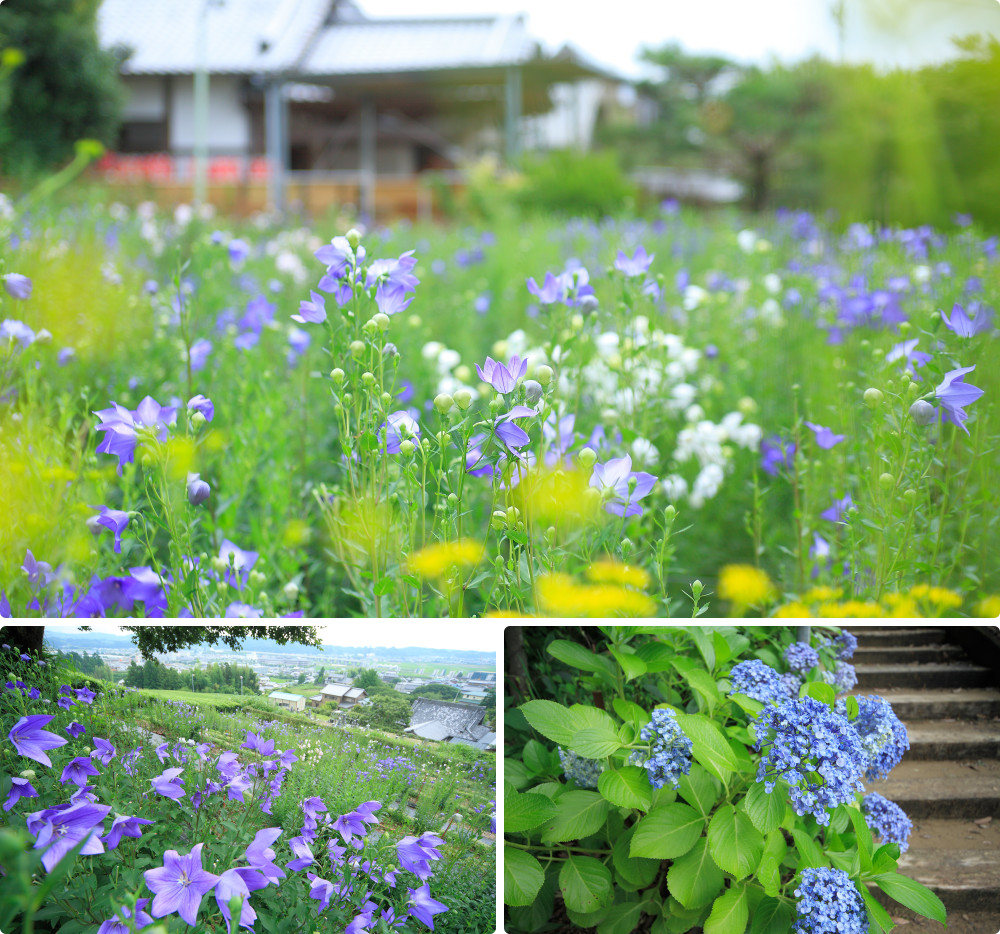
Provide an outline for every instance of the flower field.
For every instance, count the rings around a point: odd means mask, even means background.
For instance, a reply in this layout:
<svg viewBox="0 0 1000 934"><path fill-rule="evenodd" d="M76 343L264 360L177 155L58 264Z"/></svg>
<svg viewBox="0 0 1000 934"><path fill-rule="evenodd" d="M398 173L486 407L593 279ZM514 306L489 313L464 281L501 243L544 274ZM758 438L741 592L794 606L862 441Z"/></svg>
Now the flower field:
<svg viewBox="0 0 1000 934"><path fill-rule="evenodd" d="M0 337L0 614L64 616L693 616L995 616L1000 610L997 330L992 304L1000 282L997 240L960 217L953 230L834 228L807 213L779 213L749 225L732 214L706 218L665 203L652 217L594 220L497 220L489 227L415 227L405 223L359 231L340 219L283 227L263 217L241 227L181 205L174 213L95 202L17 213L7 204Z"/></svg>
<svg viewBox="0 0 1000 934"><path fill-rule="evenodd" d="M0 894L0 929L7 931L119 934L130 932L230 931L239 927L270 934L293 931L412 932L428 930L485 934L495 930L495 856L481 835L494 829L495 774L492 762L463 747L428 748L312 724L304 718L236 703L205 708L86 681L70 670L5 648L1 657L7 682L2 695L4 734L0 754L0 792L5 817L0 832L0 859L5 877Z"/></svg>

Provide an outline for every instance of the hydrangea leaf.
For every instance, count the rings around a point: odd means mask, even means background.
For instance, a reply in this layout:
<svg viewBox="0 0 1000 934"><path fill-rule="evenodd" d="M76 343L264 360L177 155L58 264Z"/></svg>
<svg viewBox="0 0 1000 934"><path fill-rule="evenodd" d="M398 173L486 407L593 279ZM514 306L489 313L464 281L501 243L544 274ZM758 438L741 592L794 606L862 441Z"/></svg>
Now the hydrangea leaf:
<svg viewBox="0 0 1000 934"><path fill-rule="evenodd" d="M778 828L784 817L787 799L787 788L783 782L778 782L770 794L766 792L763 783L757 782L751 786L742 803L742 808L750 818L756 828L763 833L767 833Z"/></svg>
<svg viewBox="0 0 1000 934"><path fill-rule="evenodd" d="M868 919L871 929L871 934L880 934L880 932L889 932L894 928L895 924L887 911L863 884L859 888L865 904Z"/></svg>
<svg viewBox="0 0 1000 934"><path fill-rule="evenodd" d="M600 656L590 651L580 644L565 640L555 640L547 648L548 653L560 661L579 669L597 674L606 674L613 678L615 672L613 662L604 656Z"/></svg>
<svg viewBox="0 0 1000 934"><path fill-rule="evenodd" d="M654 859L675 859L690 851L701 835L704 827L704 819L692 808L682 803L675 803L656 809L637 823L629 855Z"/></svg>
<svg viewBox="0 0 1000 934"><path fill-rule="evenodd" d="M860 710L857 698L853 696L847 696L845 699L845 706L847 714L847 719L852 722L857 719Z"/></svg>
<svg viewBox="0 0 1000 934"><path fill-rule="evenodd" d="M871 878L884 892L896 901L915 912L944 924L946 923L946 911L943 902L933 891L915 880L894 872L876 874Z"/></svg>
<svg viewBox="0 0 1000 934"><path fill-rule="evenodd" d="M652 789L645 770L637 766L628 765L618 770L607 770L599 777L598 788L600 794L613 805L621 807L649 809L652 802Z"/></svg>
<svg viewBox="0 0 1000 934"><path fill-rule="evenodd" d="M854 826L861 865L862 873L869 873L873 871L872 855L874 847L872 834L863 814L856 808L846 807L848 816Z"/></svg>
<svg viewBox="0 0 1000 934"><path fill-rule="evenodd" d="M531 793L521 794L508 782L504 782L504 832L523 832L543 824L556 814L556 804L545 796Z"/></svg>
<svg viewBox="0 0 1000 934"><path fill-rule="evenodd" d="M623 652L614 648L610 648L609 650L621 668L625 675L626 681L630 681L647 673L647 667L644 661L636 655Z"/></svg>
<svg viewBox="0 0 1000 934"><path fill-rule="evenodd" d="M710 914L703 928L705 934L744 934L749 916L749 911L747 903L747 891L745 886L737 884L727 890L715 900Z"/></svg>
<svg viewBox="0 0 1000 934"><path fill-rule="evenodd" d="M791 929L792 915L791 909L787 904L780 901L775 897L764 897L759 903L754 912L749 934L786 934Z"/></svg>
<svg viewBox="0 0 1000 934"><path fill-rule="evenodd" d="M799 828L793 828L791 832L795 841L799 856L799 868L824 868L829 866L829 862L825 858L813 838Z"/></svg>
<svg viewBox="0 0 1000 934"><path fill-rule="evenodd" d="M696 841L695 845L683 856L672 863L667 875L668 887L673 896L686 908L691 909L707 905L716 896L726 877L710 856L706 839L703 837Z"/></svg>
<svg viewBox="0 0 1000 934"><path fill-rule="evenodd" d="M596 911L611 900L613 891L611 873L604 863L594 857L572 854L564 863L559 876L560 885L567 908L575 911L588 913Z"/></svg>
<svg viewBox="0 0 1000 934"><path fill-rule="evenodd" d="M603 759L618 751L621 745L618 736L617 731L606 726L589 727L574 734L568 747L581 756L591 759Z"/></svg>
<svg viewBox="0 0 1000 934"><path fill-rule="evenodd" d="M660 868L660 861L653 859L630 857L630 849L634 829L630 829L617 837L614 844L612 855L613 864L618 876L634 886L638 890L647 886L652 882Z"/></svg>
<svg viewBox="0 0 1000 934"><path fill-rule="evenodd" d="M714 781L705 769L699 765L693 764L688 774L679 776L679 796L697 810L707 822L710 815L712 808L718 799L719 793Z"/></svg>
<svg viewBox="0 0 1000 934"><path fill-rule="evenodd" d="M705 716L677 713L677 721L683 731L692 741L693 746L692 751L693 758L725 782L731 773L739 769L739 763L717 725Z"/></svg>
<svg viewBox="0 0 1000 934"><path fill-rule="evenodd" d="M830 685L823 682L812 682L803 686L800 696L809 696L827 705L832 709L836 700L836 694L834 688Z"/></svg>
<svg viewBox="0 0 1000 934"><path fill-rule="evenodd" d="M713 859L720 868L740 879L746 877L757 867L764 850L764 838L745 814L737 810L731 805L725 805L714 814L708 828L707 834L709 850Z"/></svg>
<svg viewBox="0 0 1000 934"><path fill-rule="evenodd" d="M641 645L637 648L636 656L646 663L647 673L656 673L670 670L677 656L675 650L669 646L659 642L649 642Z"/></svg>
<svg viewBox="0 0 1000 934"><path fill-rule="evenodd" d="M534 856L522 850L505 845L504 852L504 899L506 904L513 906L527 906L533 902L544 881L544 873L540 864Z"/></svg>
<svg viewBox="0 0 1000 934"><path fill-rule="evenodd" d="M543 840L547 843L575 840L584 838L594 833L602 827L607 818L609 807L606 801L597 793L592 791L576 790L561 795L556 802L556 811L554 817L543 829Z"/></svg>
<svg viewBox="0 0 1000 934"><path fill-rule="evenodd" d="M605 918L597 926L597 934L631 934L638 925L643 909L643 902L632 902L612 905Z"/></svg>
<svg viewBox="0 0 1000 934"><path fill-rule="evenodd" d="M613 702L614 710L623 721L631 723L638 728L640 728L650 721L650 713L637 704L619 697L614 697Z"/></svg>
<svg viewBox="0 0 1000 934"><path fill-rule="evenodd" d="M543 735L557 743L564 746L568 745L577 731L568 709L557 703L545 700L533 700L525 703L519 708L532 727Z"/></svg>

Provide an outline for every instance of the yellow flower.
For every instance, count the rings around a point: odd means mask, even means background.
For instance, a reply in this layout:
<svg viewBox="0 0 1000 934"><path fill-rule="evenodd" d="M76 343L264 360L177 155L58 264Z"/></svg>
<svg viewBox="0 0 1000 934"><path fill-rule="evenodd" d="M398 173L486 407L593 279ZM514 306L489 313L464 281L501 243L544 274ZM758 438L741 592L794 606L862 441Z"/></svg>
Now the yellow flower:
<svg viewBox="0 0 1000 934"><path fill-rule="evenodd" d="M774 618L810 618L812 615L809 607L800 602L793 602L780 607L774 614Z"/></svg>
<svg viewBox="0 0 1000 934"><path fill-rule="evenodd" d="M958 609L962 603L962 598L960 594L947 588L932 586L925 584L919 584L911 588L910 596L921 602L930 616L939 616L951 609Z"/></svg>
<svg viewBox="0 0 1000 934"><path fill-rule="evenodd" d="M609 559L605 559L593 563L586 569L585 574L589 580L602 583L615 583L620 585L644 589L648 586L650 579L648 573L642 568L617 562Z"/></svg>
<svg viewBox="0 0 1000 934"><path fill-rule="evenodd" d="M886 615L895 618L902 618L921 617L924 615L920 611L916 601L911 595L898 593L890 593L883 596L883 602L889 611Z"/></svg>
<svg viewBox="0 0 1000 934"><path fill-rule="evenodd" d="M843 595L843 589L826 586L818 586L809 590L803 597L803 601L807 603L814 603L834 601L840 599Z"/></svg>
<svg viewBox="0 0 1000 934"><path fill-rule="evenodd" d="M550 615L582 617L637 616L653 616L656 604L646 595L636 591L613 585L580 585L567 574L554 573L540 577L536 583L536 599L539 609Z"/></svg>
<svg viewBox="0 0 1000 934"><path fill-rule="evenodd" d="M441 578L457 567L471 567L477 564L482 553L482 546L469 539L453 542L445 542L432 544L409 556L406 563L411 571L423 577Z"/></svg>
<svg viewBox="0 0 1000 934"><path fill-rule="evenodd" d="M866 618L883 617L886 613L877 603L850 600L840 603L824 603L818 608L816 613L817 617L834 618Z"/></svg>
<svg viewBox="0 0 1000 934"><path fill-rule="evenodd" d="M1000 618L1000 595L989 595L978 602L975 609L975 616L982 618Z"/></svg>
<svg viewBox="0 0 1000 934"><path fill-rule="evenodd" d="M739 612L748 607L758 606L777 597L777 591L766 573L755 567L748 565L727 565L720 571L719 586L719 596L732 604L734 609Z"/></svg>

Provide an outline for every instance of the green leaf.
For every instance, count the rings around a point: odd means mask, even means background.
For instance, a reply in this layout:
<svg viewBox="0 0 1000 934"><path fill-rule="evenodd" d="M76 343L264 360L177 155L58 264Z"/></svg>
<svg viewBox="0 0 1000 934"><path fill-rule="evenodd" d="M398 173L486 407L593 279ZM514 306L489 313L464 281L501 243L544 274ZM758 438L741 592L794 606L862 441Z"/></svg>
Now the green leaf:
<svg viewBox="0 0 1000 934"><path fill-rule="evenodd" d="M629 765L616 770L610 769L601 774L598 784L598 790L607 801L616 806L649 810L652 802L652 786L650 785L647 771L637 766Z"/></svg>
<svg viewBox="0 0 1000 934"><path fill-rule="evenodd" d="M716 787L714 780L703 767L697 764L693 764L688 774L679 776L679 786L678 793L686 802L694 807L703 817L707 821L719 795L719 791Z"/></svg>
<svg viewBox="0 0 1000 934"><path fill-rule="evenodd" d="M900 855L900 849L898 844L890 842L882 845L876 851L873 857L873 868L876 873L896 872L897 864Z"/></svg>
<svg viewBox="0 0 1000 934"><path fill-rule="evenodd" d="M614 648L609 648L610 653L618 663L625 675L627 682L646 674L647 670L645 662L635 654L631 654L620 651Z"/></svg>
<svg viewBox="0 0 1000 934"><path fill-rule="evenodd" d="M862 873L871 873L873 869L872 855L874 847L872 834L863 814L856 808L843 806L854 827L860 859Z"/></svg>
<svg viewBox="0 0 1000 934"><path fill-rule="evenodd" d="M764 707L763 703L742 693L736 693L731 696L731 700L735 702L738 706L751 716L756 717Z"/></svg>
<svg viewBox="0 0 1000 934"><path fill-rule="evenodd" d="M755 827L763 833L767 833L778 828L782 821L786 810L787 788L784 782L777 782L772 792L768 795L763 782L755 782L751 787L743 800L742 807L753 823Z"/></svg>
<svg viewBox="0 0 1000 934"><path fill-rule="evenodd" d="M544 736L563 746L567 746L578 730L568 709L551 701L543 700L533 700L525 703L519 708L532 727Z"/></svg>
<svg viewBox="0 0 1000 934"><path fill-rule="evenodd" d="M795 841L799 855L799 869L806 868L827 868L829 865L813 838L799 828L793 828L791 832Z"/></svg>
<svg viewBox="0 0 1000 934"><path fill-rule="evenodd" d="M513 906L527 906L533 902L544 881L544 873L540 864L534 856L522 850L508 846L504 846L504 899L506 904Z"/></svg>
<svg viewBox="0 0 1000 934"><path fill-rule="evenodd" d="M648 642L638 647L636 654L646 665L648 673L656 673L670 670L673 662L677 656L674 649L660 642Z"/></svg>
<svg viewBox="0 0 1000 934"><path fill-rule="evenodd" d="M673 896L686 908L697 908L708 904L716 896L724 881L724 875L710 856L706 838L700 838L686 854L673 862L667 874L668 887Z"/></svg>
<svg viewBox="0 0 1000 934"><path fill-rule="evenodd" d="M688 671L683 677L704 702L700 705L711 715L717 705L722 702L723 697L718 689L714 678L701 668Z"/></svg>
<svg viewBox="0 0 1000 934"><path fill-rule="evenodd" d="M509 911L512 919L517 928L524 931L540 931L549 920L554 909L554 899L556 888L556 875L549 872L535 899L530 905L523 907L510 907Z"/></svg>
<svg viewBox="0 0 1000 934"><path fill-rule="evenodd" d="M551 819L556 814L556 804L543 795L535 794L519 794L511 783L504 781L504 832L509 833L529 830Z"/></svg>
<svg viewBox="0 0 1000 934"><path fill-rule="evenodd" d="M640 728L650 722L650 713L635 703L616 696L613 700L613 707L615 711L622 720L635 726Z"/></svg>
<svg viewBox="0 0 1000 934"><path fill-rule="evenodd" d="M569 745L570 749L583 757L591 759L602 759L618 751L621 746L616 730L603 726L601 727L590 727L575 733Z"/></svg>
<svg viewBox="0 0 1000 934"><path fill-rule="evenodd" d="M564 863L559 875L560 886L566 906L575 911L589 913L597 910L612 898L612 880L610 871L602 862L593 857L572 854Z"/></svg>
<svg viewBox="0 0 1000 934"><path fill-rule="evenodd" d="M521 761L509 758L505 758L504 763L504 775L505 781L509 781L515 788L520 789L526 787L533 779L526 766Z"/></svg>
<svg viewBox="0 0 1000 934"><path fill-rule="evenodd" d="M589 728L608 728L616 732L618 724L606 711L591 706L575 704L569 708L570 717L574 725L574 732Z"/></svg>
<svg viewBox="0 0 1000 934"><path fill-rule="evenodd" d="M872 879L886 894L906 907L924 916L945 924L946 920L945 906L937 895L930 889L915 880L895 872L875 874Z"/></svg>
<svg viewBox="0 0 1000 934"><path fill-rule="evenodd" d="M555 801L556 809L554 817L544 828L542 834L545 842L558 842L582 839L598 831L605 823L609 809L607 802L597 793L592 791L576 790L562 795Z"/></svg>
<svg viewBox="0 0 1000 934"><path fill-rule="evenodd" d="M713 630L711 634L711 640L715 655L715 667L720 669L724 667L726 663L734 654L727 638L723 633L717 630Z"/></svg>
<svg viewBox="0 0 1000 934"><path fill-rule="evenodd" d="M863 883L858 887L863 897L871 929L871 934L876 934L880 931L889 932L893 929L894 923L890 915Z"/></svg>
<svg viewBox="0 0 1000 934"><path fill-rule="evenodd" d="M631 857L629 854L634 827L616 837L613 848L612 859L616 871L624 880L640 889L646 887L652 882L660 868L660 860Z"/></svg>
<svg viewBox="0 0 1000 934"><path fill-rule="evenodd" d="M548 645L546 651L558 660L578 669L595 673L605 672L613 675L613 665L609 659L599 656L577 643L565 640L556 640Z"/></svg>
<svg viewBox="0 0 1000 934"><path fill-rule="evenodd" d="M636 826L629 855L657 859L674 859L688 852L699 838L704 827L704 820L692 807L679 803L674 803L653 811L641 820Z"/></svg>
<svg viewBox="0 0 1000 934"><path fill-rule="evenodd" d="M597 934L630 934L638 926L642 911L642 902L632 902L630 903L613 905L604 919L597 926Z"/></svg>
<svg viewBox="0 0 1000 934"><path fill-rule="evenodd" d="M552 758L550 754L550 750L536 740L532 739L525 744L522 754L522 758L525 765L533 774L538 775L546 774L552 766Z"/></svg>
<svg viewBox="0 0 1000 934"><path fill-rule="evenodd" d="M859 714L859 703L856 697L849 694L845 699L845 706L848 720L851 721L855 720Z"/></svg>
<svg viewBox="0 0 1000 934"><path fill-rule="evenodd" d="M780 865L774 857L765 853L761 858L754 874L759 881L765 893L770 896L777 896L780 885Z"/></svg>
<svg viewBox="0 0 1000 934"><path fill-rule="evenodd" d="M832 686L823 682L811 682L804 686L804 690L800 694L800 696L809 696L827 705L832 709L835 705L836 693Z"/></svg>
<svg viewBox="0 0 1000 934"><path fill-rule="evenodd" d="M774 897L765 897L760 902L754 912L750 934L786 934L791 928L792 914L791 907Z"/></svg>
<svg viewBox="0 0 1000 934"><path fill-rule="evenodd" d="M734 885L715 900L710 915L703 927L704 934L744 934L749 916L745 885Z"/></svg>
<svg viewBox="0 0 1000 934"><path fill-rule="evenodd" d="M714 649L709 639L705 634L703 627L688 626L684 630L691 636L703 658L705 663L706 669L710 672L714 671L715 667L715 656Z"/></svg>
<svg viewBox="0 0 1000 934"><path fill-rule="evenodd" d="M709 849L712 857L720 868L741 879L753 872L758 864L764 849L764 838L747 816L730 805L725 805L714 814L709 824L707 836Z"/></svg>
<svg viewBox="0 0 1000 934"><path fill-rule="evenodd" d="M739 764L719 727L712 721L703 715L694 715L679 713L675 716L681 729L692 741L692 757L725 783L731 773L739 769Z"/></svg>

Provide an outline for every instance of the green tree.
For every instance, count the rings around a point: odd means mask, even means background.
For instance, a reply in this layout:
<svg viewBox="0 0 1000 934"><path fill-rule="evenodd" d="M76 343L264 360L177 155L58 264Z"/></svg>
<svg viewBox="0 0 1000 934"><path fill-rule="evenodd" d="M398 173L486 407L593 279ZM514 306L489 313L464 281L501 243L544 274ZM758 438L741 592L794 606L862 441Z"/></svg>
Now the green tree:
<svg viewBox="0 0 1000 934"><path fill-rule="evenodd" d="M438 698L450 701L455 701L459 699L461 693L459 689L450 685L435 683L422 685L410 692L410 696L422 696L430 698Z"/></svg>
<svg viewBox="0 0 1000 934"><path fill-rule="evenodd" d="M362 724L391 732L401 733L409 724L411 710L406 698L396 692L390 694L380 694L371 699L369 704L355 706L348 715L351 720Z"/></svg>
<svg viewBox="0 0 1000 934"><path fill-rule="evenodd" d="M318 672L313 682L315 685L319 686L324 685L326 680L325 671L325 667L321 667Z"/></svg>
<svg viewBox="0 0 1000 934"><path fill-rule="evenodd" d="M0 157L5 175L24 175L59 164L72 156L76 141L90 137L110 146L115 142L124 93L118 78L119 56L99 48L96 21L100 0L33 0L29 3L9 3L0 8L0 33L7 48L19 50L25 57L9 78L7 108L0 126Z"/></svg>
<svg viewBox="0 0 1000 934"><path fill-rule="evenodd" d="M306 683L307 677L305 673L300 673L297 678L296 684L302 685Z"/></svg>
<svg viewBox="0 0 1000 934"><path fill-rule="evenodd" d="M496 715L496 692L494 688L487 691L486 697L481 700L479 705L487 708L487 713L486 718L490 725L491 729L495 729Z"/></svg>
<svg viewBox="0 0 1000 934"><path fill-rule="evenodd" d="M353 686L363 688L370 692L370 689L378 687L381 683L378 673L376 669L363 669L353 680Z"/></svg>

